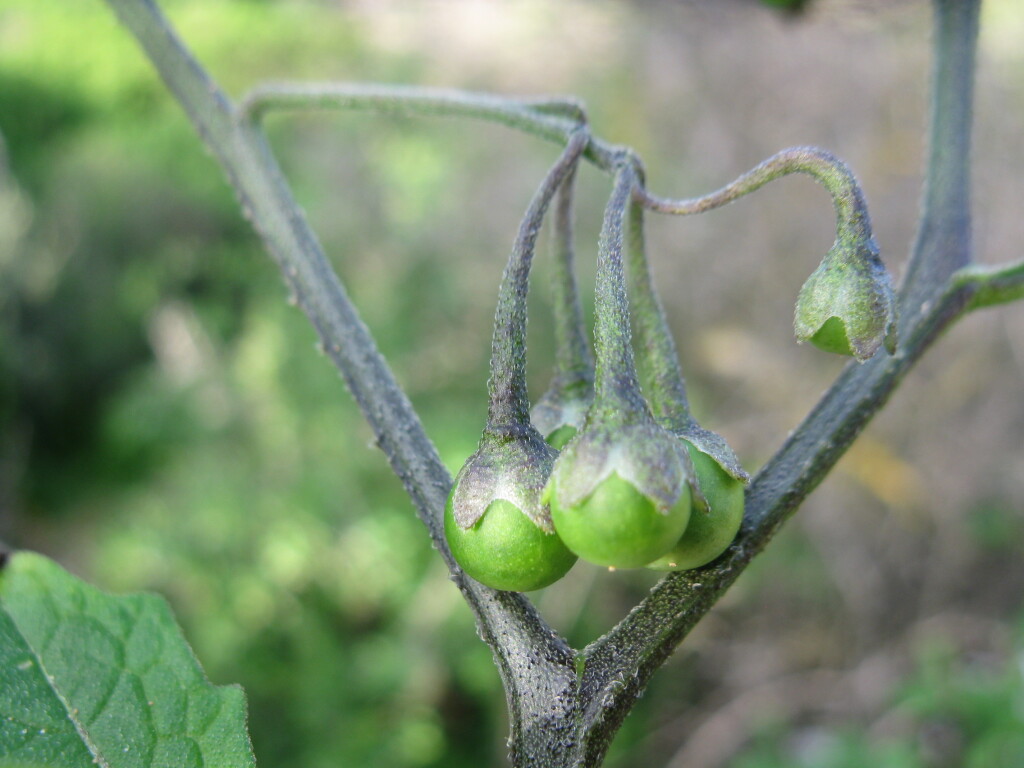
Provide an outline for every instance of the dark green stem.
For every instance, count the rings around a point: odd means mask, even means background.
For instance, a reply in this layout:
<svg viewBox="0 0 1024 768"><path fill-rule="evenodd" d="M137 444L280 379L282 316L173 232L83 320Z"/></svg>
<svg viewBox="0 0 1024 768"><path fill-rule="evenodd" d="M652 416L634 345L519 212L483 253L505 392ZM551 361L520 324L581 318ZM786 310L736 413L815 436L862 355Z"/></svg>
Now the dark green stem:
<svg viewBox="0 0 1024 768"><path fill-rule="evenodd" d="M623 262L624 227L628 209L637 180L636 171L632 163L624 160L617 169L613 190L606 207L598 248L598 260L595 289L595 324L594 335L596 367L595 376L595 407L619 413L634 413L646 411L647 407L640 393L631 341L630 317Z"/></svg>
<svg viewBox="0 0 1024 768"><path fill-rule="evenodd" d="M521 224L501 282L492 343L491 373L488 385L489 399L488 430L499 432L529 425L530 421L526 374L527 298L530 272L537 239L547 209L556 192L574 169L589 140L587 130L580 129L572 134L565 149L545 178L531 201Z"/></svg>
<svg viewBox="0 0 1024 768"><path fill-rule="evenodd" d="M580 103L572 99L549 97L517 99L499 97L489 94L457 90L395 85L352 83L286 83L263 84L252 89L241 101L239 111L247 119L257 122L270 111L325 109L362 110L405 116L454 116L475 118L497 123L563 145L579 126L586 123L586 111ZM592 137L584 152L584 157L601 169L610 170L622 150Z"/></svg>
<svg viewBox="0 0 1024 768"><path fill-rule="evenodd" d="M1009 265L1001 265L994 267L965 267L954 274L952 282L955 287L973 287L972 299L968 307L970 311L1024 299L1024 261Z"/></svg>
<svg viewBox="0 0 1024 768"><path fill-rule="evenodd" d="M928 139L927 173L922 201L922 214L908 269L900 294L900 310L903 317L925 311L925 305L956 271L971 262L970 156L974 73L980 0L933 0L934 14L935 55L933 63Z"/></svg>
<svg viewBox="0 0 1024 768"><path fill-rule="evenodd" d="M629 270L630 296L638 338L638 345L643 351L641 358L646 374L648 400L655 418L673 428L681 428L690 422L691 418L685 384L674 340L663 307L654 286L647 256L644 229L644 208L641 201L634 199L630 205L628 235L630 262Z"/></svg>
<svg viewBox="0 0 1024 768"><path fill-rule="evenodd" d="M591 387L593 382L593 360L590 353L575 276L575 260L573 210L575 172L571 172L560 189L556 205L553 232L554 265L552 281L554 297L554 334L556 345L555 370L555 385L564 389L574 387Z"/></svg>

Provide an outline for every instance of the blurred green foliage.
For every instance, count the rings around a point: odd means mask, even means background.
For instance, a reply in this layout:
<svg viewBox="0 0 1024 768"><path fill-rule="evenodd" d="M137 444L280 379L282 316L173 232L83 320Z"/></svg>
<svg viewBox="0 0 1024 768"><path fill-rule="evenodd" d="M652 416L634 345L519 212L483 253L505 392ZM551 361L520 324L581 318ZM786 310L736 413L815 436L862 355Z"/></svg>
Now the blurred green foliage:
<svg viewBox="0 0 1024 768"><path fill-rule="evenodd" d="M0 128L8 148L10 174L2 180L10 198L21 202L22 235L1 257L0 450L5 461L4 535L19 543L57 550L110 589L153 589L170 597L198 653L215 681L242 681L248 692L255 746L262 762L271 765L467 766L488 763L500 731L501 693L492 664L407 501L331 367L314 350L314 337L303 316L287 305L281 283L184 117L102 3L0 4ZM244 81L262 68L309 75L326 59L341 67L361 55L357 36L339 16L323 6L261 3L166 3L168 9L219 76ZM389 159L381 174L403 180L396 216L413 219L436 178L436 161L409 138L381 136ZM411 352L401 329L417 324L423 298L438 282L437 267L426 264L404 273L386 307L391 352ZM471 414L448 406L454 436Z"/></svg>
<svg viewBox="0 0 1024 768"><path fill-rule="evenodd" d="M918 649L916 667L895 694L886 715L897 734L874 735L871 729L854 729L849 726L801 730L797 722L771 723L753 738L753 746L733 764L735 768L861 768L868 765L883 768L1005 768L1024 764L1024 626L1018 628L1006 658L982 653L965 656L953 643L933 639Z"/></svg>
<svg viewBox="0 0 1024 768"><path fill-rule="evenodd" d="M0 537L50 553L108 590L151 589L167 595L213 682L245 685L256 756L263 766L459 767L500 764L505 750L504 698L491 658L401 489L301 313L288 305L281 281L177 106L100 0L0 0L0 126L8 156L0 174ZM271 137L312 221L450 469L472 451L481 426L492 300L517 217L494 212L521 210L553 150L513 136L496 157L493 128L452 123L297 117L270 121ZM833 619L844 592L828 578L828 559L800 529L786 529L755 569L656 680L613 746L609 766L656 764L672 753L689 727L716 706L715 687L744 659L775 644L808 663L818 663L844 631ZM359 18L328 3L166 0L162 4L201 59L233 95L267 77L346 79L370 70L374 80L418 81L425 65L415 56L373 43ZM972 768L1001 765L984 756L1020 754L1020 670L982 679L940 654L926 655L895 704L920 722L955 722ZM559 586L536 596L542 611L578 646L589 642L640 598L657 576L577 567ZM829 732L807 767L925 765L913 731L881 747L854 726ZM1020 517L995 500L968 516L964 538L1011 567L1021 542ZM644 135L640 111L618 108L635 90L624 69L603 83L597 106L612 134ZM755 768L795 764L787 737L800 724L785 722L760 731L736 766ZM581 231L593 241L604 187L581 191ZM484 192L451 169L487 169ZM802 625L799 609L824 610L826 628ZM541 363L550 352L543 330L530 343ZM739 616L768 615L738 636ZM547 308L538 302L532 327L544 329ZM540 364L531 368L537 390L546 384Z"/></svg>

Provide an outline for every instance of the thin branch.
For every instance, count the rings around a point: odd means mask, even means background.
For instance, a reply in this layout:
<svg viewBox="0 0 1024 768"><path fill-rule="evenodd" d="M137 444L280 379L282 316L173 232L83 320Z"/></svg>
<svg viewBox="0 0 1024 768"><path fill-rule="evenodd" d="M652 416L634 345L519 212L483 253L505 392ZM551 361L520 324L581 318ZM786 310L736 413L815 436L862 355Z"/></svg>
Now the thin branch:
<svg viewBox="0 0 1024 768"><path fill-rule="evenodd" d="M648 398L653 413L657 419L673 427L688 426L692 420L685 384L676 347L663 306L656 292L646 251L644 227L644 207L641 200L635 198L630 205L628 228L629 238L629 274L630 298L637 331L637 344L643 351L640 357L647 376Z"/></svg>
<svg viewBox="0 0 1024 768"><path fill-rule="evenodd" d="M583 318L575 274L574 217L574 195L575 169L561 185L556 203L552 228L553 264L551 281L553 298L553 333L556 350L551 383L546 391L533 406L531 418L536 428L556 448L561 448L581 426L593 398L594 363L587 339L588 331Z"/></svg>
<svg viewBox="0 0 1024 768"><path fill-rule="evenodd" d="M251 90L241 101L240 110L247 118L257 123L270 110L303 110L322 109L365 110L388 114L431 116L454 116L475 118L494 122L564 146L575 129L586 122L586 111L576 100L551 97L515 99L468 91L396 85L352 83L310 83L284 82L259 85ZM593 137L583 156L600 168L610 171L621 149Z"/></svg>
<svg viewBox="0 0 1024 768"><path fill-rule="evenodd" d="M487 429L504 429L529 425L530 419L526 374L527 294L536 241L549 204L561 185L574 173L580 154L589 139L586 128L579 128L571 136L566 148L537 191L521 223L514 246L501 282L492 342L491 373L488 383L489 404Z"/></svg>
<svg viewBox="0 0 1024 768"><path fill-rule="evenodd" d="M572 729L569 717L552 711L550 701L564 701L571 708L575 679L573 650L547 626L523 594L493 591L466 577L453 562L442 532L442 511L452 481L411 406L392 375L330 265L290 191L258 127L238 114L235 107L186 49L152 0L108 0L121 21L134 35L221 164L240 199L243 209L282 271L285 280L316 329L325 350L340 371L373 430L378 443L416 505L417 511L476 617L481 634L493 650L509 699L513 736L526 759L549 748L544 729L560 727L553 720L560 715L562 729ZM553 721L537 721L541 710Z"/></svg>
<svg viewBox="0 0 1024 768"><path fill-rule="evenodd" d="M773 180L795 173L803 173L809 175L826 188L832 197L839 230L871 228L866 215L867 208L860 188L848 166L829 152L815 147L793 147L780 151L720 189L701 197L677 200L658 197L642 189L638 190L638 198L652 211L676 215L691 215L706 212L726 205L760 188Z"/></svg>
<svg viewBox="0 0 1024 768"><path fill-rule="evenodd" d="M973 93L978 21L981 0L934 0L934 54L928 132L927 174L922 197L922 215L900 296L901 318L924 310L926 304L946 283L955 271L971 262L970 158Z"/></svg>
<svg viewBox="0 0 1024 768"><path fill-rule="evenodd" d="M553 311L553 334L556 341L555 375L565 387L578 384L591 385L593 378L593 361L587 340L587 335L575 275L575 254L573 212L575 172L567 177L560 190L557 202L553 229L554 255L552 271Z"/></svg>
<svg viewBox="0 0 1024 768"><path fill-rule="evenodd" d="M1024 260L1008 266L985 267L971 266L963 268L954 274L951 282L956 286L973 286L974 292L968 310L972 311L978 309L1016 301L1024 299Z"/></svg>

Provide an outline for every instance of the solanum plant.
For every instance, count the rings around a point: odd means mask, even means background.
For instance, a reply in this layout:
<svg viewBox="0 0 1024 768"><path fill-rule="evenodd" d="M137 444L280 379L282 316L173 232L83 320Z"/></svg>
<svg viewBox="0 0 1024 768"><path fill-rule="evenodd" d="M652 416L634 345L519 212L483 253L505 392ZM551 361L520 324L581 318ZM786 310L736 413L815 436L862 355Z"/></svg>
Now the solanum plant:
<svg viewBox="0 0 1024 768"><path fill-rule="evenodd" d="M154 66L221 164L245 211L364 414L491 648L508 697L511 764L547 768L600 765L617 730L652 676L823 478L928 347L952 323L975 309L1024 298L1024 263L982 269L973 263L970 230L969 157L974 63L980 0L935 0L935 60L925 189L918 234L902 284L894 290L875 243L863 194L847 166L820 148L785 149L713 194L686 200L665 199L648 190L642 160L631 150L601 141L581 105L570 99L515 99L459 91L327 83L286 83L258 86L236 103L198 64L153 0L106 0ZM493 338L488 417L477 449L453 482L294 200L260 125L270 110L345 109L490 120L560 145L564 150L528 208L503 278ZM722 437L698 423L691 411L678 360L647 261L643 230L644 213L696 214L737 199L790 172L809 174L829 192L836 215L836 240L796 298L796 338L853 358L814 409L751 479ZM0 583L0 758L8 765L131 765L141 749L153 765L248 765L254 762L244 734L238 692L210 689L170 623L164 607L147 599L111 600L64 576L36 556L18 554ZM577 650L547 624L524 592L552 583L572 566L577 556L601 565L669 571L643 601L604 636ZM557 278L555 332L559 350L551 389L531 407L525 389L526 293L538 229L553 203ZM600 240L585 249L598 254L594 351L589 350L572 265L583 251L572 237L572 194L576 165L585 161L613 177Z"/></svg>

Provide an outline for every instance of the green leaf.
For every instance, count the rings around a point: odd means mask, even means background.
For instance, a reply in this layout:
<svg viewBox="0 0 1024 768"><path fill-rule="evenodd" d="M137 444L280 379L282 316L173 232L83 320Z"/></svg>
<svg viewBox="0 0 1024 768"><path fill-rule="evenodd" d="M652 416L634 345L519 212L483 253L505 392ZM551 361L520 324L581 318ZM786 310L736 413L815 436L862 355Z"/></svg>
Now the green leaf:
<svg viewBox="0 0 1024 768"><path fill-rule="evenodd" d="M164 599L153 595L110 596L71 576L50 560L32 553L17 553L0 576L0 766L41 765L50 768L171 768L255 766L245 724L246 710L243 691L237 686L215 687L210 684L179 630Z"/></svg>

